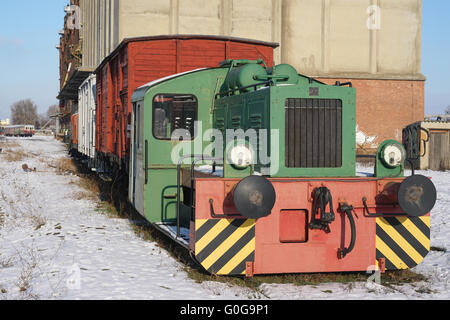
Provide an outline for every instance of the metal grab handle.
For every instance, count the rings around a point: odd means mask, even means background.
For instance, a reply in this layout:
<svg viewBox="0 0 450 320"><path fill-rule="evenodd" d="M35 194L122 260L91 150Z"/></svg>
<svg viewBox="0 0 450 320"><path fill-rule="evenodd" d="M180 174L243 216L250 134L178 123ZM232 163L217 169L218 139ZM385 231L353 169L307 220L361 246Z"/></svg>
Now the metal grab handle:
<svg viewBox="0 0 450 320"><path fill-rule="evenodd" d="M247 86L241 87L234 89L229 90L224 92L220 92L215 95L216 100L218 97L227 96L237 91L240 91L249 88L254 88L255 92L256 91L258 86L264 85L268 86L272 85L273 87L274 83L273 80L267 80L259 83L253 84Z"/></svg>
<svg viewBox="0 0 450 320"><path fill-rule="evenodd" d="M145 140L145 184L149 183L148 182L148 140Z"/></svg>
<svg viewBox="0 0 450 320"><path fill-rule="evenodd" d="M349 245L348 248L339 248L338 251L338 259L342 259L354 249L354 246L356 242L356 226L352 213L353 209L354 210L353 206L350 206L346 204L344 204L339 207L339 208L341 212L345 212L350 222L351 232L351 240Z"/></svg>
<svg viewBox="0 0 450 320"><path fill-rule="evenodd" d="M230 217L241 216L240 214L215 214L214 208L213 199L209 199L210 207L210 212L212 217L215 218L226 218Z"/></svg>
<svg viewBox="0 0 450 320"><path fill-rule="evenodd" d="M370 212L367 205L367 198L365 197L362 198L363 206L363 215L366 217L376 217L395 216L408 216L408 214L404 213L380 213L382 214L370 213Z"/></svg>
<svg viewBox="0 0 450 320"><path fill-rule="evenodd" d="M349 86L351 88L353 87L352 82L348 82L342 83L340 81L336 81L335 86Z"/></svg>

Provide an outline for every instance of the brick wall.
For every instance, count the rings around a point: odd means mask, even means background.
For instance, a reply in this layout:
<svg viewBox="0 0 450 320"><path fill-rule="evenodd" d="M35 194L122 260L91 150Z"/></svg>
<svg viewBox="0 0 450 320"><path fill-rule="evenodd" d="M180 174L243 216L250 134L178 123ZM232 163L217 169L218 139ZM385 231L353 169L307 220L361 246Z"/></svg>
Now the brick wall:
<svg viewBox="0 0 450 320"><path fill-rule="evenodd" d="M387 139L394 139L401 142L402 138L402 129L413 122L424 120L424 87L425 81L393 80L351 79L319 79L317 79L328 84L335 84L336 80L342 83L350 81L356 89L357 116L356 119L360 131L368 137L376 136L372 144L371 142L359 147L365 149L374 149L383 141Z"/></svg>
<svg viewBox="0 0 450 320"><path fill-rule="evenodd" d="M67 26L67 22L70 17L74 14L72 13L67 13L64 19L64 33L60 39L60 90L62 89L72 73L79 67L81 66L81 54L80 34L79 30L75 29L69 29ZM75 5L79 6L80 2L79 0L71 0L69 5ZM70 70L68 69L70 64Z"/></svg>

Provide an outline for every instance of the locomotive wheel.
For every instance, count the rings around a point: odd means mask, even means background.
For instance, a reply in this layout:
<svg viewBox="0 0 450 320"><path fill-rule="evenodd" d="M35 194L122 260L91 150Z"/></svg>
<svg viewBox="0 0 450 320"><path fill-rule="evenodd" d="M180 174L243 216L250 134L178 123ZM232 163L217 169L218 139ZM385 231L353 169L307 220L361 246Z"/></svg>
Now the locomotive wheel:
<svg viewBox="0 0 450 320"><path fill-rule="evenodd" d="M405 179L401 184L398 193L398 203L404 212L411 216L421 216L427 214L434 207L436 200L436 188L429 178L421 175L414 175Z"/></svg>
<svg viewBox="0 0 450 320"><path fill-rule="evenodd" d="M269 215L275 203L276 197L275 189L270 181L263 177L252 175L241 180L234 189L234 203L240 214L250 219L258 219Z"/></svg>

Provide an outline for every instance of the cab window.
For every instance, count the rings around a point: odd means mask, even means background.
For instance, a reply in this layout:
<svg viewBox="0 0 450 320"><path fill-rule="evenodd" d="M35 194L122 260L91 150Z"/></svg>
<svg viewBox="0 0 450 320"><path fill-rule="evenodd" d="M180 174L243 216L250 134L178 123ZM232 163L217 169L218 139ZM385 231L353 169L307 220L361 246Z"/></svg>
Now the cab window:
<svg viewBox="0 0 450 320"><path fill-rule="evenodd" d="M177 133L178 137L184 133L184 140L194 140L194 124L198 116L198 102L196 97L192 95L174 94L159 94L161 95L156 95L153 101L153 134L156 139L165 140L170 140L174 131L180 129ZM178 134L179 131L182 134Z"/></svg>

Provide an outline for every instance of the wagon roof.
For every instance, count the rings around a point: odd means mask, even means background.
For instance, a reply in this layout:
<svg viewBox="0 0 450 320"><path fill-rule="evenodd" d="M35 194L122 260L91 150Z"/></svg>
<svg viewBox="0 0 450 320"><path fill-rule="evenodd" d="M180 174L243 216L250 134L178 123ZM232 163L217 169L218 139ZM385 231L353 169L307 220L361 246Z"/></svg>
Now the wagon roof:
<svg viewBox="0 0 450 320"><path fill-rule="evenodd" d="M279 43L271 42L267 42L259 40L250 39L235 37L228 36L210 35L195 35L189 34L185 35L181 34L179 35L163 35L151 36L135 37L127 38L123 39L121 43L117 47L113 52L104 59L94 72L97 73L108 62L125 46L126 46L131 42L154 41L155 40L174 40L172 39L189 40L195 39L202 40L207 40L228 41L260 45L275 48L279 47Z"/></svg>
<svg viewBox="0 0 450 320"><path fill-rule="evenodd" d="M165 77L157 79L141 86L136 89L132 96L132 100L130 101L135 102L141 100L149 89L153 87L166 81L174 79L181 76L206 70L211 69L216 69L214 68L201 68L193 70L175 74Z"/></svg>

